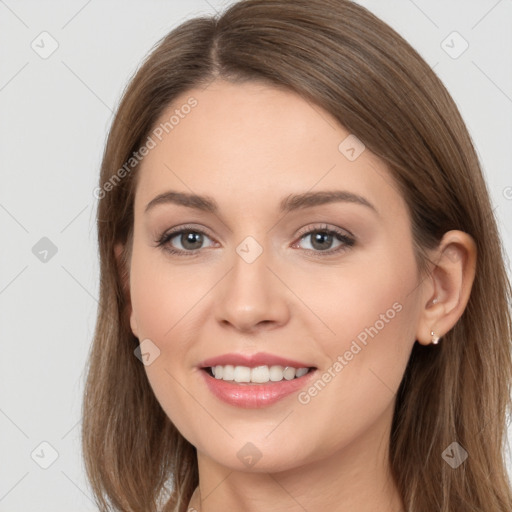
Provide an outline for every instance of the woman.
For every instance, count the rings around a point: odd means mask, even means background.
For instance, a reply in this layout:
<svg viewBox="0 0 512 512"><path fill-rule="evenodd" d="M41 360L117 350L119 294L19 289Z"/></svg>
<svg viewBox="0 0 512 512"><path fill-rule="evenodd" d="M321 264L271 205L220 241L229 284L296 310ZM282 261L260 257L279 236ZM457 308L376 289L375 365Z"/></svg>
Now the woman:
<svg viewBox="0 0 512 512"><path fill-rule="evenodd" d="M188 20L163 39L139 69L124 94L108 138L98 190L98 229L101 264L101 297L84 401L83 446L86 468L100 509L130 511L315 510L404 512L511 511L512 496L503 459L506 414L510 398L510 291L496 224L479 163L466 128L452 99L431 69L397 33L362 7L344 0L246 0L235 4L219 17Z"/></svg>

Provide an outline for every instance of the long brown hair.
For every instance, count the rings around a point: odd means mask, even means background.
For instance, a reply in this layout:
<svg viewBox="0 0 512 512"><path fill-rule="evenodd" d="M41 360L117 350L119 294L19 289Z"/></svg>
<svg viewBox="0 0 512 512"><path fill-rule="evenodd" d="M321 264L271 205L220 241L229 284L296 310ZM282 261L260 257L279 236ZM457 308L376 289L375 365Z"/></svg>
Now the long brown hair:
<svg viewBox="0 0 512 512"><path fill-rule="evenodd" d="M456 228L473 236L477 246L477 270L469 302L461 318L437 347L415 344L397 395L390 442L390 462L394 478L406 508L415 512L447 512L462 511L511 512L512 494L503 455L512 375L510 289L496 223L477 155L456 105L434 72L402 37L366 9L347 0L242 0L217 16L189 19L164 37L145 60L125 90L112 125L104 153L99 184L97 222L101 269L100 297L96 329L90 355L84 400L82 433L85 468L100 510L156 511L167 481L172 481L168 495L160 506L162 510L183 512L199 479L195 448L177 431L155 398L141 363L133 354L138 342L130 330L127 313L129 265L133 219L133 204L138 164L132 157L145 142L160 115L178 95L220 77L233 82L259 80L297 92L307 101L328 111L388 166L408 206L419 269L426 270L425 249L436 247L445 232ZM468 459L455 470L443 460L442 453L455 441L467 451ZM114 256L114 245L119 242L127 244L120 269Z"/></svg>

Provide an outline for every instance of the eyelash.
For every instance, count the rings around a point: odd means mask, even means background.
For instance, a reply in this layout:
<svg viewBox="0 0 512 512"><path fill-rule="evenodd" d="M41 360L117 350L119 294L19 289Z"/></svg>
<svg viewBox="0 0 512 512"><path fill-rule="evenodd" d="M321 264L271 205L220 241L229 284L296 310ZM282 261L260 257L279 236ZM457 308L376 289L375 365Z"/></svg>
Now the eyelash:
<svg viewBox="0 0 512 512"><path fill-rule="evenodd" d="M329 235L335 235L336 239L343 243L338 248L323 251L319 251L311 249L304 249L308 252L313 253L314 256L333 255L347 250L355 244L355 239L344 232L335 228L330 227L326 225L316 226L300 233L298 243L304 238L315 233L323 233ZM193 226L189 226L185 225L162 234L156 241L156 246L169 253L174 255L185 256L194 256L202 249L184 251L180 249L176 249L166 244L178 235L185 233L191 233L201 234L211 238L206 232Z"/></svg>

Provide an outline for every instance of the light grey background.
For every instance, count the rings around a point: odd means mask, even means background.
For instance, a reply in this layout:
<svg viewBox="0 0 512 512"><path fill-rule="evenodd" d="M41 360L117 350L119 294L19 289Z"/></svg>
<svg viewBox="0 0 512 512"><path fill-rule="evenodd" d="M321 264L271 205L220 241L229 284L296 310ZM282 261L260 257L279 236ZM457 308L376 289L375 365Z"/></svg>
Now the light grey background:
<svg viewBox="0 0 512 512"><path fill-rule="evenodd" d="M151 47L167 32L186 19L199 14L210 14L229 3L216 0L172 1L0 1L0 170L0 226L1 232L0 297L2 354L0 360L0 512L75 512L95 510L84 475L79 442L79 426L85 362L94 329L98 292L98 263L94 219L97 202L93 195L107 131L124 86ZM434 68L455 99L473 137L484 168L507 254L512 254L512 148L512 0L399 0L393 1L365 0L359 1L401 33ZM48 253L44 263L31 250L45 236L57 247L57 254ZM50 51L54 39L59 46L53 54L44 59L39 54ZM52 462L53 449L59 456L46 470L39 466ZM454 58L464 47L464 39L470 46L459 57Z"/></svg>

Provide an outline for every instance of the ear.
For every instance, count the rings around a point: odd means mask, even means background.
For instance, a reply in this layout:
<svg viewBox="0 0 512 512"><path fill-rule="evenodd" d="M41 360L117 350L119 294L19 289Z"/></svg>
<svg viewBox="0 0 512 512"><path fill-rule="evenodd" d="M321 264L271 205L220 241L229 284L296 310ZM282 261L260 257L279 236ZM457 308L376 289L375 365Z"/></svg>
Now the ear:
<svg viewBox="0 0 512 512"><path fill-rule="evenodd" d="M125 252L125 245L119 242L114 245L114 252L118 270L128 311L124 312L129 316L129 320L132 332L138 338L138 329L131 302L129 279L129 267L128 269L129 262Z"/></svg>
<svg viewBox="0 0 512 512"><path fill-rule="evenodd" d="M475 275L477 252L476 245L472 237L463 231L453 230L445 233L438 247L431 256L431 260L434 264L431 274L426 278L423 298L423 307L417 328L416 339L420 344L427 345L432 343L432 330L438 338L443 336L454 326L465 310L469 298Z"/></svg>

